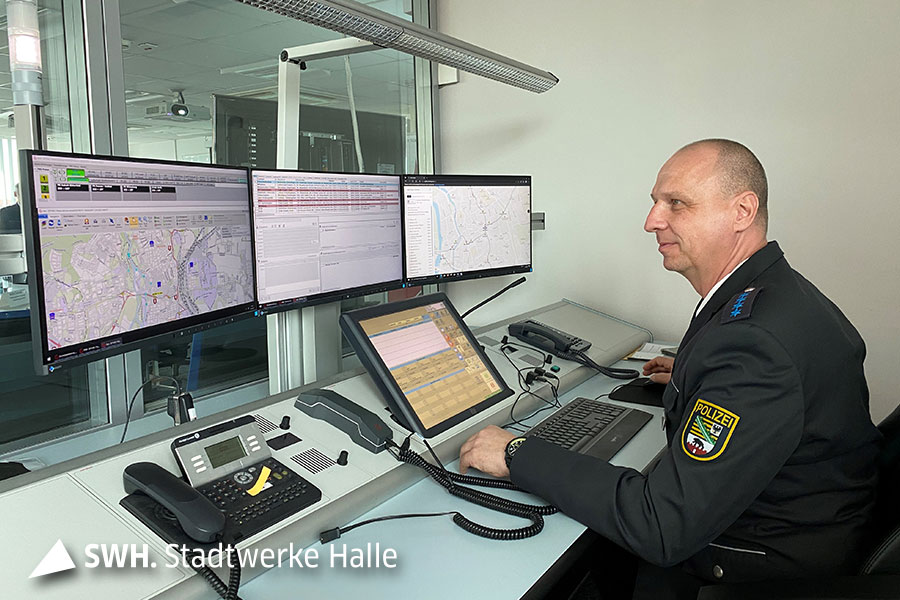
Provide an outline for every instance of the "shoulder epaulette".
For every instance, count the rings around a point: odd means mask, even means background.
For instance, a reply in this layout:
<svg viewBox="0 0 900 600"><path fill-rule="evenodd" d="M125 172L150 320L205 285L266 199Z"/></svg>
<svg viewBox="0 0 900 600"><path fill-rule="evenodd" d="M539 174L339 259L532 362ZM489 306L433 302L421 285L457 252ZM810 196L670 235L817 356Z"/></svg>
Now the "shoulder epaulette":
<svg viewBox="0 0 900 600"><path fill-rule="evenodd" d="M752 306L758 294L763 288L761 287L751 287L736 295L732 298L726 306L722 314L721 323L728 323L748 318L751 316Z"/></svg>

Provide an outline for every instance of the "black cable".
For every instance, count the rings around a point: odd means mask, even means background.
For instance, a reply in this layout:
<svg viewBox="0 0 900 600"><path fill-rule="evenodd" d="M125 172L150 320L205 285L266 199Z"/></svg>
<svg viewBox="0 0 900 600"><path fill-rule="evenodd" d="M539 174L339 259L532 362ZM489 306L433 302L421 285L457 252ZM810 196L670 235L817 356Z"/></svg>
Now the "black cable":
<svg viewBox="0 0 900 600"><path fill-rule="evenodd" d="M609 395L616 392L622 388L630 384L626 384L622 383L624 384L619 384L615 386L611 391L606 394L603 395Z"/></svg>
<svg viewBox="0 0 900 600"><path fill-rule="evenodd" d="M177 379L171 376L159 375L160 376L155 376L142 383L135 391L127 407L125 424L120 444L124 442L126 436L132 410L136 398L140 391L149 384L164 379L168 379L175 383L177 394L181 395L181 386Z"/></svg>
<svg viewBox="0 0 900 600"><path fill-rule="evenodd" d="M514 411L519 400L526 394L532 395L551 406L542 408L521 420L530 418L542 411L552 407L559 408L558 392L559 378L549 372L545 371L540 367L527 367L521 368L516 366L506 352L506 347L513 344L508 343L504 343L500 348L502 354L517 372L519 386L522 391L513 402L510 409L510 421L501 427L508 428L514 424L520 427L527 427L514 417ZM544 380L550 387L555 399L555 403L550 403L544 398L532 392L526 377L522 375L522 371L530 371L544 377L551 377L557 380L556 388L551 382Z"/></svg>
<svg viewBox="0 0 900 600"><path fill-rule="evenodd" d="M595 369L602 374L615 379L633 379L640 376L637 370L607 367L598 364L583 351L570 352L556 351L552 351L547 356L555 355L566 360L570 360ZM501 344L501 353L504 345L514 346L543 353L544 349L528 345L516 344L507 340ZM548 362L545 357L545 364Z"/></svg>
<svg viewBox="0 0 900 600"><path fill-rule="evenodd" d="M219 596L220 598L224 598L227 593L227 587L213 570L206 566L200 567L194 567L192 564L192 567L197 573L203 577Z"/></svg>
<svg viewBox="0 0 900 600"><path fill-rule="evenodd" d="M460 484L465 484L521 491L514 483L504 480L464 475L447 470L439 460L426 440L425 445L438 464L432 464L409 448L411 436L407 436L402 446L390 441L387 448L398 460L421 468L452 495L490 509L531 520L531 525L515 529L492 528L472 521L457 511L438 513L427 513L385 516L372 519L345 527L323 531L320 535L320 542L325 543L338 538L347 531L370 523L394 519L445 516L453 514L453 523L471 533L488 539L503 540L512 540L523 539L539 534L544 524L543 515L556 514L557 508L551 505L529 505L470 488Z"/></svg>
<svg viewBox="0 0 900 600"><path fill-rule="evenodd" d="M523 375L523 371L528 371L533 369L537 367L517 367L510 357L506 352L507 348L510 344L503 344L500 348L501 353L507 360L516 371L517 373L517 377L520 388L524 391L526 386L525 379Z"/></svg>
<svg viewBox="0 0 900 600"><path fill-rule="evenodd" d="M510 425L514 425L520 428L530 429L531 428L522 422L533 417L541 412L555 408L560 408L557 404L553 403L529 390L527 390L522 392L517 396L512 405L510 411L510 421L502 426L500 427L505 429ZM527 394L537 398L547 405L541 407L524 417L516 418L514 415L515 408L519 400Z"/></svg>
<svg viewBox="0 0 900 600"><path fill-rule="evenodd" d="M522 397L530 392L527 390L523 390L517 395L510 408L509 417L510 421L501 425L501 429L506 429L512 426L519 430L527 431L528 427L515 418L514 412L518 402Z"/></svg>
<svg viewBox="0 0 900 600"><path fill-rule="evenodd" d="M535 536L542 531L544 524L543 518L540 514L534 513L519 515L513 512L508 513L532 519L532 526L524 527L517 529L504 529L488 527L472 521L458 512L453 518L453 522L466 531L484 538L496 540L510 541L524 539ZM496 510L502 510L495 507L490 507ZM504 510L501 512L509 512Z"/></svg>
<svg viewBox="0 0 900 600"><path fill-rule="evenodd" d="M545 351L539 348L520 343L509 341L508 336L504 336L504 340L501 341L501 351L504 346L510 346L522 349L528 351L537 352L543 356L543 364L548 364L552 363L553 354L549 353L545 353Z"/></svg>
<svg viewBox="0 0 900 600"><path fill-rule="evenodd" d="M377 522L405 518L420 518L453 515L453 522L465 530L481 537L499 540L511 540L522 539L536 535L543 529L543 515L554 514L558 510L551 505L529 505L470 488L462 484L521 491L514 483L505 480L464 475L448 471L426 439L422 441L436 464L430 463L409 448L411 433L400 446L393 442L388 441L388 451L398 460L421 468L452 495L487 508L531 520L532 525L515 529L502 529L485 526L470 520L459 512L427 513L391 515L371 519L344 527L338 527L320 532L319 540L323 544L338 539L344 533L361 526ZM519 399L527 393L548 404L525 418L530 418L542 411L560 407L558 392L559 378L539 367L517 367L510 358L506 351L511 344L505 342L500 348L502 354L516 371L519 385L522 390L511 407L510 416L514 423L524 427L514 416L514 409ZM548 384L554 399L553 403L531 391L529 381L522 371L530 371L529 377ZM548 377L557 380L555 384Z"/></svg>
<svg viewBox="0 0 900 600"><path fill-rule="evenodd" d="M443 474L449 479L457 483L461 483L478 486L521 491L517 486L510 481L502 479L481 477L461 474L450 471L446 469L433 450L428 442L423 438L424 444L431 454L437 464L429 466L440 469Z"/></svg>
<svg viewBox="0 0 900 600"><path fill-rule="evenodd" d="M452 483L464 483L517 491L523 491L510 481L501 479L486 478L461 474L446 470L443 465L437 466L427 462L424 458L408 448L400 447L399 452L400 460L421 468L438 481L444 481ZM501 502L517 506L525 510L533 511L548 515L557 512L556 508L550 505L529 505L494 496L491 496ZM485 493L471 490L480 494Z"/></svg>
<svg viewBox="0 0 900 600"><path fill-rule="evenodd" d="M598 364L585 353L582 351L571 353L575 358L571 359L586 366L593 368L602 374L615 379L633 379L639 377L640 373L636 370L632 369L626 369L610 367L606 367Z"/></svg>
<svg viewBox="0 0 900 600"><path fill-rule="evenodd" d="M422 440L427 449L431 455L435 462L443 471L447 471L442 462L438 457L428 442L424 437Z"/></svg>
<svg viewBox="0 0 900 600"><path fill-rule="evenodd" d="M442 465L438 467L429 463L410 449L401 447L399 451L400 460L419 467L423 469L452 495L490 509L531 520L532 525L516 529L501 529L484 526L474 522L460 514L453 517L453 522L468 532L490 539L503 540L522 539L536 535L543 529L543 516L556 513L557 509L551 505L530 505L514 501L457 484L463 482L475 485L486 485L505 489L518 490L519 488L509 481L468 476L447 471Z"/></svg>
<svg viewBox="0 0 900 600"><path fill-rule="evenodd" d="M235 548L230 543L227 547L229 554L228 564L230 568L229 577L229 583L227 586L211 568L205 565L201 567L196 567L192 561L187 561L193 570L203 577L219 596L221 598L225 600L242 600L237 594L240 582L241 572L240 561Z"/></svg>
<svg viewBox="0 0 900 600"><path fill-rule="evenodd" d="M512 416L512 410L510 415L513 420L512 421L501 426L501 427L505 429L516 426L517 431L524 427L524 431L528 431L531 427L524 424L523 421L526 421L545 411L555 408L560 408L560 404L551 404L545 399L529 391L520 393L519 397L520 397L526 394L530 394L547 403L547 406L540 407L528 415L517 419ZM518 396L514 404L518 401Z"/></svg>
<svg viewBox="0 0 900 600"><path fill-rule="evenodd" d="M544 373L540 376L544 377L548 377L553 379L556 380L556 385L558 389L560 381L560 380L558 376L553 373L549 371L544 370Z"/></svg>
<svg viewBox="0 0 900 600"><path fill-rule="evenodd" d="M320 543L324 544L339 538L344 534L359 527L373 523L391 520L410 518L421 518L445 516L459 514L455 511L431 513L399 514L401 515L389 515L370 519L347 526L332 529L321 532L319 537Z"/></svg>
<svg viewBox="0 0 900 600"><path fill-rule="evenodd" d="M500 348L501 352L517 371L519 375L519 385L522 391L513 402L510 409L510 421L502 426L502 428L514 427L519 432L523 427L527 432L528 426L524 425L521 421L529 419L540 413L551 408L559 408L560 406L558 395L559 377L544 370L540 367L528 368L517 368L506 352L506 346L511 344L505 344ZM518 402L525 394L532 395L548 405L537 410L525 417L518 419L513 415ZM530 384L527 377L523 378L521 372L529 370L538 374L532 381L538 380L546 382L549 386L554 397L554 403L551 403L544 398L531 391ZM556 385L545 379L541 380L540 377L551 377L557 381Z"/></svg>
<svg viewBox="0 0 900 600"><path fill-rule="evenodd" d="M504 428L513 423L521 425L514 417L514 410L520 398L526 393L530 393L530 386L527 384L526 379L522 374L523 371L530 370L528 367L522 368L516 366L507 353L507 347L511 345L505 342L500 347L501 353L515 370L517 373L517 381L519 386L522 391L513 402L510 409L510 416L511 422L501 427Z"/></svg>
<svg viewBox="0 0 900 600"><path fill-rule="evenodd" d="M241 568L240 561L235 548L229 544L228 548L229 552L229 556L236 558L230 566L229 580L227 592L223 600L237 600L237 593L239 588L241 577Z"/></svg>
<svg viewBox="0 0 900 600"><path fill-rule="evenodd" d="M554 408L558 408L552 403L528 390L519 394L511 407L510 414L510 423L522 428L529 429L530 427L523 422L544 411ZM525 395L535 396L543 402L544 402L545 406L541 406L527 416L518 418L514 417L514 410L518 401Z"/></svg>
<svg viewBox="0 0 900 600"><path fill-rule="evenodd" d="M533 381L545 383L549 386L555 402L558 403L559 399L558 392L559 380L549 373L541 369L537 369L538 372ZM551 381L546 377L551 377L557 380L555 382Z"/></svg>

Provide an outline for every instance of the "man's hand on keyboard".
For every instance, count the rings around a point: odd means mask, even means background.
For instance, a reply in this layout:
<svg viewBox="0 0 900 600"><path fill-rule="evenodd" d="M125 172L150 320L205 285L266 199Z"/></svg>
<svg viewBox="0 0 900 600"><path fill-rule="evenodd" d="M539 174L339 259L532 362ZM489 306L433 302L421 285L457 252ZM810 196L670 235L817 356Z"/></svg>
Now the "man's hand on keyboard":
<svg viewBox="0 0 900 600"><path fill-rule="evenodd" d="M496 426L488 426L468 439L461 447L459 469L464 474L471 467L484 473L499 477L509 477L509 471L506 465L505 456L506 445L517 436Z"/></svg>
<svg viewBox="0 0 900 600"><path fill-rule="evenodd" d="M653 382L663 384L668 384L671 378L671 374L674 363L674 358L659 356L647 362L643 366L643 375L648 376Z"/></svg>

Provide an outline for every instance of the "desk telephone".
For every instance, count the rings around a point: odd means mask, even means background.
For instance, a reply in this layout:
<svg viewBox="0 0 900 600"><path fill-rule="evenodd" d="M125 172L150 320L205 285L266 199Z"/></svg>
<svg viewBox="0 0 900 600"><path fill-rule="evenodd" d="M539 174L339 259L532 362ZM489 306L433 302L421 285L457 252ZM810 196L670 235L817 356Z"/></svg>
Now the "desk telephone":
<svg viewBox="0 0 900 600"><path fill-rule="evenodd" d="M508 328L510 335L533 346L562 358L571 359L572 355L588 350L591 346L590 342L531 319L510 324Z"/></svg>
<svg viewBox="0 0 900 600"><path fill-rule="evenodd" d="M632 379L639 376L638 371L603 366L598 364L585 353L591 346L591 342L554 328L534 320L529 319L509 324L508 329L510 335L523 342L560 358L580 363L595 369L601 373L615 379Z"/></svg>
<svg viewBox="0 0 900 600"><path fill-rule="evenodd" d="M208 550L217 541L232 544L251 536L321 500L321 491L273 457L252 416L248 415L175 439L171 447L185 479L181 479L160 466L145 462L129 465L122 476L127 495L119 503L168 543Z"/></svg>

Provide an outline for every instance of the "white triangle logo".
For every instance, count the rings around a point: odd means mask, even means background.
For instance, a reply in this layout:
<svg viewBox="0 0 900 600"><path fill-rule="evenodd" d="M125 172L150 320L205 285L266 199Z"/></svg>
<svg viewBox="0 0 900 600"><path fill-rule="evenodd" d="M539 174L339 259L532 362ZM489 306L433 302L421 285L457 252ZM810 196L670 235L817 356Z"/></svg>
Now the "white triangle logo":
<svg viewBox="0 0 900 600"><path fill-rule="evenodd" d="M33 578L45 575L75 568L75 564L62 543L60 538L56 543L40 562L28 578Z"/></svg>

